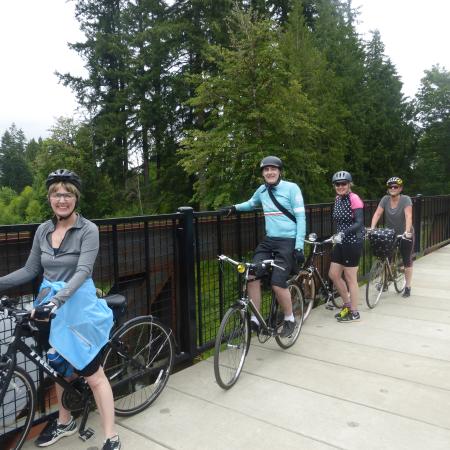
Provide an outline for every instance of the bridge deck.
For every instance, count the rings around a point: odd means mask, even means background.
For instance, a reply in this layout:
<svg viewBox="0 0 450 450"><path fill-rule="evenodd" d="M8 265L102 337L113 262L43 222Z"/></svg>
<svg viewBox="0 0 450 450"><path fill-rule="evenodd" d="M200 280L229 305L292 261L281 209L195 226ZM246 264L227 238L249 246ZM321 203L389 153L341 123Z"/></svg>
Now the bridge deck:
<svg viewBox="0 0 450 450"><path fill-rule="evenodd" d="M253 343L238 383L227 393L216 386L211 360L204 361L172 376L168 387L152 407L135 417L117 420L125 449L279 449L384 449L433 450L450 448L450 245L418 260L415 264L412 298L406 300L391 291L374 310L367 310L361 290L361 322L353 324L339 324L332 317L332 313L321 307L316 309L305 324L299 341L291 350L283 351L273 342L263 345ZM101 447L99 417L93 414L91 420L99 435L84 444L75 436L64 439L51 448L66 450ZM28 443L24 448L31 449L33 444Z"/></svg>

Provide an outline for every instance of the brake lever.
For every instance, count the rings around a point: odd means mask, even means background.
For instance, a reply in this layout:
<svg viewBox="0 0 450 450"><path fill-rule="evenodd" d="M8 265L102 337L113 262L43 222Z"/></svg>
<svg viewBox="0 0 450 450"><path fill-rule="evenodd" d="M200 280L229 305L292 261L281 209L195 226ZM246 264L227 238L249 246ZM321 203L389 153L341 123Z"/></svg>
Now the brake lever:
<svg viewBox="0 0 450 450"><path fill-rule="evenodd" d="M286 270L286 269L278 265L273 262L272 261L271 266L274 267L278 268L284 271Z"/></svg>

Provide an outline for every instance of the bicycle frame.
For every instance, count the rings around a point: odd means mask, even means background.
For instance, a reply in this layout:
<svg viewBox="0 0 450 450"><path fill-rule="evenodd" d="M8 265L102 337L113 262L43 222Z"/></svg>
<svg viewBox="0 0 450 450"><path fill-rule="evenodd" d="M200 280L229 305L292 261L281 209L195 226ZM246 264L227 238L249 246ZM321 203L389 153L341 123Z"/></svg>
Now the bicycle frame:
<svg viewBox="0 0 450 450"><path fill-rule="evenodd" d="M314 276L316 276L319 281L320 285L324 290L327 295L327 301L329 301L333 295L333 292L330 285L323 278L317 268L317 266L315 263L317 257L323 255L326 251L319 251L318 248L328 243L332 242L331 238L327 239L322 242L312 241L306 239L305 242L313 245L313 248L304 265L302 269L310 274L314 281L312 282L316 283Z"/></svg>
<svg viewBox="0 0 450 450"><path fill-rule="evenodd" d="M21 352L25 357L33 362L37 368L42 370L56 383L65 391L79 399L85 405L83 409L82 419L80 423L79 434L82 439L86 440L94 434L93 430L85 428L91 404L89 393L86 387L80 393L74 386L55 370L38 354L23 341L21 337L25 337L28 331L24 329L27 325L32 332L38 332L28 320L29 313L28 311L21 314L16 314L16 324L13 335L8 345L7 350L1 357L0 367L8 365L8 372L6 376L4 385L0 393L0 404L2 403L9 383L17 363L17 352Z"/></svg>
<svg viewBox="0 0 450 450"><path fill-rule="evenodd" d="M252 299L248 295L248 283L258 281L263 277L258 277L250 279L249 274L252 265L247 263L244 278L244 282L242 288L242 297L236 303L240 304L243 308L248 309L248 307L258 320L260 324L262 329L270 336L276 335L276 330L273 324L273 319L275 315L276 311L276 296L272 293L271 305L270 310L268 321L265 320L258 309L256 307ZM269 322L270 324L266 323Z"/></svg>

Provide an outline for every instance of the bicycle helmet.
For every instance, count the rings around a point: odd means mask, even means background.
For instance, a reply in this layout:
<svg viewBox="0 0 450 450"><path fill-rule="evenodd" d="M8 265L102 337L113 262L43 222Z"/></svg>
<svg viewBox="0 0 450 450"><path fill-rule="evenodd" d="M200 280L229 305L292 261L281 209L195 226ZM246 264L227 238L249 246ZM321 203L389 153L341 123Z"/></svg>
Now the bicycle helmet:
<svg viewBox="0 0 450 450"><path fill-rule="evenodd" d="M394 176L394 177L389 178L386 183L386 186L391 186L389 185L395 184L399 186L403 186L403 180L399 177Z"/></svg>
<svg viewBox="0 0 450 450"><path fill-rule="evenodd" d="M268 156L264 158L263 158L260 164L261 171L264 167L271 166L277 167L280 171L281 170L283 165L281 159L275 156Z"/></svg>
<svg viewBox="0 0 450 450"><path fill-rule="evenodd" d="M332 182L333 184L340 181L352 182L352 177L350 173L346 171L339 171L335 173L332 178Z"/></svg>
<svg viewBox="0 0 450 450"><path fill-rule="evenodd" d="M55 183L61 182L65 182L73 184L80 192L81 190L81 180L79 176L74 172L70 171L66 169L57 169L49 174L46 181L46 185L47 191L51 185Z"/></svg>

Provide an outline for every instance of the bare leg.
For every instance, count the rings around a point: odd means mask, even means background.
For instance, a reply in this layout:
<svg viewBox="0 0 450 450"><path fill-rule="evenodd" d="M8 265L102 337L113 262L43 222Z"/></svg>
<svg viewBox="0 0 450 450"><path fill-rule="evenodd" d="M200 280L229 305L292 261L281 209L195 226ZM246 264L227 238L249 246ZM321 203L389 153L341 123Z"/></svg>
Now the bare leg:
<svg viewBox="0 0 450 450"><path fill-rule="evenodd" d="M410 289L411 285L413 272L413 268L412 266L410 267L406 267L405 270L405 275L406 287L409 287Z"/></svg>
<svg viewBox="0 0 450 450"><path fill-rule="evenodd" d="M278 286L272 286L272 288L276 296L277 300L283 311L285 316L290 316L292 313L292 302L290 292L288 288L282 288Z"/></svg>
<svg viewBox="0 0 450 450"><path fill-rule="evenodd" d="M359 292L359 288L357 280L357 276L358 266L354 267L344 267L344 274L347 285L350 292L351 304L351 311L358 311Z"/></svg>
<svg viewBox="0 0 450 450"><path fill-rule="evenodd" d="M67 424L70 420L71 419L71 415L70 411L63 408L62 403L62 395L64 391L64 389L59 385L55 383L55 387L58 405L59 411L58 422L61 424Z"/></svg>
<svg viewBox="0 0 450 450"><path fill-rule="evenodd" d="M261 284L260 280L256 280L258 281L253 281L249 282L247 286L249 298L252 300L258 311L260 311L261 297Z"/></svg>
<svg viewBox="0 0 450 450"><path fill-rule="evenodd" d="M117 435L114 422L115 419L114 414L114 403L113 396L110 384L104 373L103 368L101 367L92 375L85 378L89 385L93 393L100 416L103 429L106 439L111 438Z"/></svg>
<svg viewBox="0 0 450 450"><path fill-rule="evenodd" d="M343 299L344 303L348 303L349 293L346 283L342 277L342 274L344 270L344 266L337 263L331 262L329 272L329 277L332 281L342 299Z"/></svg>

